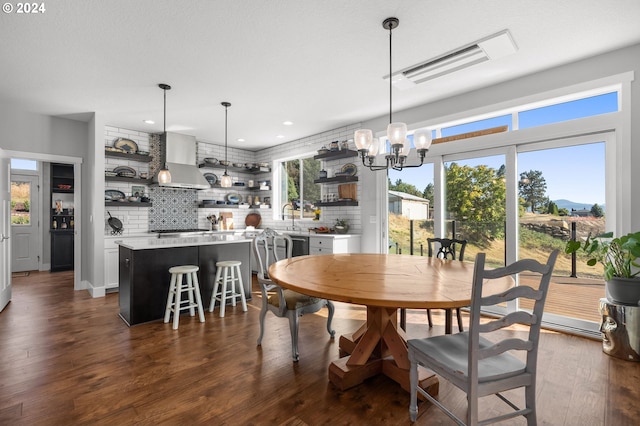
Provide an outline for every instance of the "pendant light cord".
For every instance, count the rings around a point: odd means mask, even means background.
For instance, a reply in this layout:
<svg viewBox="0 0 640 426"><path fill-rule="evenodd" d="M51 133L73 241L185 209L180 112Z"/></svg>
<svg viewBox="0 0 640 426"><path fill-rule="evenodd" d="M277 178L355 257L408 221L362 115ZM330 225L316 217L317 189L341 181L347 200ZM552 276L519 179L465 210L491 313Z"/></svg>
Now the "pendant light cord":
<svg viewBox="0 0 640 426"><path fill-rule="evenodd" d="M227 138L228 118L228 107L231 106L231 103L226 101L221 103L221 105L225 107L225 164L225 175L227 175L228 162L227 153L227 147L228 143Z"/></svg>
<svg viewBox="0 0 640 426"><path fill-rule="evenodd" d="M390 98L389 107L389 123L392 123L392 29L390 25L389 30L389 81L390 79L389 88L389 100Z"/></svg>
<svg viewBox="0 0 640 426"><path fill-rule="evenodd" d="M227 172L228 161L227 156L227 136L228 116L228 107L229 106L225 105L225 175Z"/></svg>

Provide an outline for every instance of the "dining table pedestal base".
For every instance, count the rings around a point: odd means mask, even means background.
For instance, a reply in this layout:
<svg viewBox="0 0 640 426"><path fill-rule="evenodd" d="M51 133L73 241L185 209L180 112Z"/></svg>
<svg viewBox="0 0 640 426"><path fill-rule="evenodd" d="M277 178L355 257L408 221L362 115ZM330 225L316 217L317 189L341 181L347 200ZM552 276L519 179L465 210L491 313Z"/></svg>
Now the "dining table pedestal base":
<svg viewBox="0 0 640 426"><path fill-rule="evenodd" d="M339 390L345 390L358 385L368 378L381 374L385 375L398 383L406 391L410 393L409 366L407 345L404 334L397 326L397 308L367 306L367 322L354 333L347 335L342 335L339 340L340 358L329 365L329 379ZM438 394L439 384L437 377L432 371L419 367L419 382L421 387L434 396Z"/></svg>

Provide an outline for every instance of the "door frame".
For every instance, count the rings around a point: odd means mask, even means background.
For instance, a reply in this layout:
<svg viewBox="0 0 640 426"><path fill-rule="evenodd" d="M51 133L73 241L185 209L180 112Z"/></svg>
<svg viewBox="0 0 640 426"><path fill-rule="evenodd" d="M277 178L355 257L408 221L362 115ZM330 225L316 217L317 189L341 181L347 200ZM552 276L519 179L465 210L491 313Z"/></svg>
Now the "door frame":
<svg viewBox="0 0 640 426"><path fill-rule="evenodd" d="M0 180L3 201L0 205L0 220L4 218L3 223L0 223L0 244L2 244L0 260L0 272L2 275L0 278L0 312L8 305L11 300L12 294L11 255L11 241L7 239L11 232L11 213L10 202L11 198L10 187L10 158L4 150L0 147L0 173L3 175ZM3 179L7 178L6 187Z"/></svg>
<svg viewBox="0 0 640 426"><path fill-rule="evenodd" d="M81 268L82 264L81 260L82 250L81 244L82 238L82 225L83 227L81 198L82 188L82 158L78 157L66 156L50 154L5 150L4 155L9 158L17 158L35 160L42 162L53 163L74 164L74 262L74 290L81 290L86 289L81 280L82 274ZM11 218L8 218L9 223Z"/></svg>

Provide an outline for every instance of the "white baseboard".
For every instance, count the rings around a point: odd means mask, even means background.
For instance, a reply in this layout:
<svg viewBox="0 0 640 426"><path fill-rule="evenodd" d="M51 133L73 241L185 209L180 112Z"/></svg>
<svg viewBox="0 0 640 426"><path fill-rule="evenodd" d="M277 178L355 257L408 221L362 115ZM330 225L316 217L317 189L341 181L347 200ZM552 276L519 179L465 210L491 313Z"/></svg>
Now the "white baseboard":
<svg viewBox="0 0 640 426"><path fill-rule="evenodd" d="M90 282L86 281L83 280L83 283L84 287L89 293L93 298L101 297L105 297L106 291L105 292L105 287L94 287Z"/></svg>

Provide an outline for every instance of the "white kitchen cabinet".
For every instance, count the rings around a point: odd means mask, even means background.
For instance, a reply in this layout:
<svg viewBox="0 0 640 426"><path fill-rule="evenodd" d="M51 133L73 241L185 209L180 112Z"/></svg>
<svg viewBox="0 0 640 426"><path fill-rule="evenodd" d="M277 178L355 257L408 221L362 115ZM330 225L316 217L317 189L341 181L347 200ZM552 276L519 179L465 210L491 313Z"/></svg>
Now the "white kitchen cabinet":
<svg viewBox="0 0 640 426"><path fill-rule="evenodd" d="M126 239L121 236L115 237L106 237L104 243L104 285L105 289L117 289L119 285L119 245L115 242Z"/></svg>
<svg viewBox="0 0 640 426"><path fill-rule="evenodd" d="M328 235L326 236L309 236L309 254L312 255L327 254L350 253L355 253L360 252L360 235Z"/></svg>
<svg viewBox="0 0 640 426"><path fill-rule="evenodd" d="M105 289L116 288L118 287L119 276L118 275L118 249L105 249L104 256L105 273L104 274L104 283Z"/></svg>

